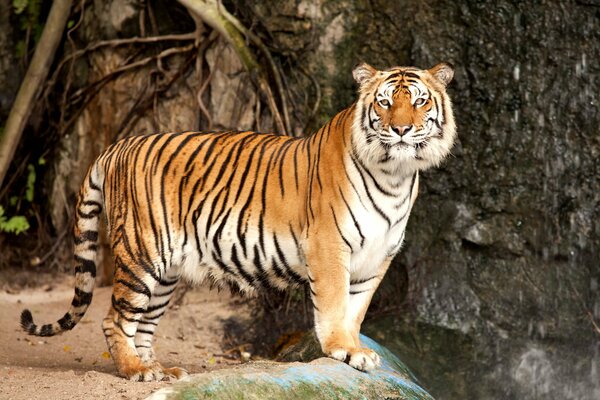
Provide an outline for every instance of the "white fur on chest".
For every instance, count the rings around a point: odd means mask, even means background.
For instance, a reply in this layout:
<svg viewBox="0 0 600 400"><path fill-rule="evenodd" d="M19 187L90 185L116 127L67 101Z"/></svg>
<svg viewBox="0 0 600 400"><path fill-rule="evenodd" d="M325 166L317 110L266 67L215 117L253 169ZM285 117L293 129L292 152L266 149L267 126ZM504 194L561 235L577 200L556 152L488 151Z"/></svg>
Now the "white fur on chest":
<svg viewBox="0 0 600 400"><path fill-rule="evenodd" d="M389 255L393 255L400 249L404 236L406 222L398 224L393 228L388 230L386 225L372 221L370 231L365 238L363 246L352 254L351 258L350 267L351 278L357 280L369 278L376 274L379 267Z"/></svg>
<svg viewBox="0 0 600 400"><path fill-rule="evenodd" d="M351 255L350 268L351 280L367 279L375 275L386 258L395 254L400 250L404 237L406 227L417 187L416 182L416 176L398 178L387 176L378 176L372 173L373 177L378 180L379 189L371 180L371 176L361 178L357 168L349 174L354 183L354 194L349 206L353 213L343 223L343 231L352 238L353 251Z"/></svg>

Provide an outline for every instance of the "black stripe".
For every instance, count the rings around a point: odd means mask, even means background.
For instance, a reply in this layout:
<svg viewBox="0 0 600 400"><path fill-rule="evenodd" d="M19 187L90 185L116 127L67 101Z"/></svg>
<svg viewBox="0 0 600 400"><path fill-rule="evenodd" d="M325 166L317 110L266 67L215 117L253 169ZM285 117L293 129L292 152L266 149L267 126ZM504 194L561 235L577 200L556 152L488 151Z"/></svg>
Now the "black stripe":
<svg viewBox="0 0 600 400"><path fill-rule="evenodd" d="M79 208L76 211L77 217L81 219L92 219L97 217L100 213L100 211L99 210L95 210L88 212L90 213L86 213L82 212Z"/></svg>
<svg viewBox="0 0 600 400"><path fill-rule="evenodd" d="M346 200L344 196L343 192L339 186L338 189L343 200L350 214L354 224L358 232L361 239L360 247L362 248L363 247L365 238L355 217L352 211L350 206Z"/></svg>
<svg viewBox="0 0 600 400"><path fill-rule="evenodd" d="M98 208L98 213L102 209L102 205L98 202L91 200L85 200L81 202L82 207L83 206L93 206Z"/></svg>
<svg viewBox="0 0 600 400"><path fill-rule="evenodd" d="M132 334L132 335L126 333L123 326L121 324L118 320L114 322L114 325L118 327L120 329L124 336L129 337L127 338L132 338L136 335Z"/></svg>
<svg viewBox="0 0 600 400"><path fill-rule="evenodd" d="M287 282L288 278L280 267L274 255L273 255L271 259L272 268L276 276Z"/></svg>
<svg viewBox="0 0 600 400"><path fill-rule="evenodd" d="M74 307L79 307L84 305L88 305L92 302L93 293L89 292L85 292L76 287L75 290L75 295L72 301L71 305Z"/></svg>
<svg viewBox="0 0 600 400"><path fill-rule="evenodd" d="M115 299L114 294L111 297L111 302L113 307L116 311L120 313L124 310L132 314L142 314L145 312L145 308L135 307L124 298Z"/></svg>
<svg viewBox="0 0 600 400"><path fill-rule="evenodd" d="M371 179L375 186L380 192L389 197L394 197L397 195L393 193L388 191L381 187L375 178L371 173L364 165L358 157L354 154L352 154L351 157L355 163L355 164L358 163L362 170L366 172Z"/></svg>
<svg viewBox="0 0 600 400"><path fill-rule="evenodd" d="M80 263L75 266L75 272L76 274L83 273L90 273L92 277L96 277L96 266L94 261L85 259L76 254L75 253L74 258L77 263Z"/></svg>
<svg viewBox="0 0 600 400"><path fill-rule="evenodd" d="M116 269L122 271L128 275L132 278L134 282L129 282L122 279L118 279L115 281L123 284L131 289L136 292L143 294L149 298L151 297L151 291L143 280L137 275L122 261L120 257L115 257L115 261Z"/></svg>
<svg viewBox="0 0 600 400"><path fill-rule="evenodd" d="M148 313L150 313L168 306L170 299L168 299L162 303L152 306L148 306L145 311L146 315Z"/></svg>
<svg viewBox="0 0 600 400"><path fill-rule="evenodd" d="M177 287L173 287L173 288L167 291L162 293L158 293L155 291L156 292L152 294L153 299L154 298L159 297L162 297L170 295L177 289Z"/></svg>
<svg viewBox="0 0 600 400"><path fill-rule="evenodd" d="M382 218L387 222L388 226L388 229L391 225L391 222L389 218L377 205L371 195L364 177L361 172L359 167L354 159L354 157L350 157L353 162L355 167L359 173L359 177L360 176L366 193L373 207Z"/></svg>
<svg viewBox="0 0 600 400"><path fill-rule="evenodd" d="M145 320L146 318L146 323L149 323L148 320L154 320L158 319L163 316L166 311L166 308L159 313L154 316L152 316L144 315Z"/></svg>
<svg viewBox="0 0 600 400"><path fill-rule="evenodd" d="M367 208L363 202L361 196L360 192L359 192L351 178L348 173L347 169L345 167L344 172L346 176L346 177L357 196L358 199L361 204L365 209Z"/></svg>
<svg viewBox="0 0 600 400"><path fill-rule="evenodd" d="M71 330L76 324L73 320L71 315L70 313L66 313L62 318L58 320L58 323L62 330Z"/></svg>
<svg viewBox="0 0 600 400"><path fill-rule="evenodd" d="M53 336L55 333L52 327L52 324L46 324L40 327L39 336Z"/></svg>
<svg viewBox="0 0 600 400"><path fill-rule="evenodd" d="M237 252L237 248L233 244L231 252L231 258L234 265L239 273L239 274L249 286L254 287L254 280L252 276L244 269L242 264L239 259ZM261 269L260 263L260 259L258 262L255 257L254 262L258 269ZM255 249L256 251L256 246Z"/></svg>
<svg viewBox="0 0 600 400"><path fill-rule="evenodd" d="M91 189L97 191L101 191L101 188L95 184L92 180L91 173L90 173L88 177L88 184L90 188Z"/></svg>
<svg viewBox="0 0 600 400"><path fill-rule="evenodd" d="M253 263L257 270L257 272L255 275L254 282L258 281L263 287L267 288L271 288L275 287L271 283L270 279L261 262L259 251L257 246L255 243L254 248L254 252Z"/></svg>
<svg viewBox="0 0 600 400"><path fill-rule="evenodd" d="M343 234L339 225L337 219L334 209L332 205L330 205L331 210L334 220L334 222L339 234L343 240L349 248L352 254L354 250L351 245L348 240L347 240Z"/></svg>
<svg viewBox="0 0 600 400"><path fill-rule="evenodd" d="M140 320L139 323L141 325L151 325L156 326L159 324L156 322L148 321L144 319L142 320Z"/></svg>
<svg viewBox="0 0 600 400"><path fill-rule="evenodd" d="M230 274L231 275L236 276L236 274L220 259L214 251L212 252L212 256L215 261L216 262L218 267L226 273Z"/></svg>
<svg viewBox="0 0 600 400"><path fill-rule="evenodd" d="M377 277L377 275L373 276L369 278L367 278L360 280L350 281L350 285L356 285L360 284L365 283Z"/></svg>
<svg viewBox="0 0 600 400"><path fill-rule="evenodd" d="M369 122L369 127L370 127L372 131L376 131L375 127L374 126L374 121L378 120L376 119L371 119L372 111L372 103L369 103L368 108L367 114ZM372 137L370 136L368 137L367 138L367 143L371 143L372 139Z"/></svg>
<svg viewBox="0 0 600 400"><path fill-rule="evenodd" d="M285 272L291 280L295 283L300 284L304 284L305 280L291 268L279 244L276 234L273 234L273 239L277 255L284 267ZM294 234L294 240L296 241ZM293 235L293 230L292 233Z"/></svg>
<svg viewBox="0 0 600 400"><path fill-rule="evenodd" d="M75 244L80 244L84 242L96 242L98 239L98 232L94 231L84 231L74 237Z"/></svg>
<svg viewBox="0 0 600 400"><path fill-rule="evenodd" d="M278 162L279 170L279 180L281 196L284 197L285 195L284 171L283 169L284 161L289 150L291 146L294 141L290 139L285 142L279 146L279 150L277 154L276 161L276 165Z"/></svg>
<svg viewBox="0 0 600 400"><path fill-rule="evenodd" d="M300 148L300 144L303 142L297 141L296 144L294 151L293 158L293 167L295 182L296 191L298 194L299 190L299 184L298 167L298 163L297 154Z"/></svg>

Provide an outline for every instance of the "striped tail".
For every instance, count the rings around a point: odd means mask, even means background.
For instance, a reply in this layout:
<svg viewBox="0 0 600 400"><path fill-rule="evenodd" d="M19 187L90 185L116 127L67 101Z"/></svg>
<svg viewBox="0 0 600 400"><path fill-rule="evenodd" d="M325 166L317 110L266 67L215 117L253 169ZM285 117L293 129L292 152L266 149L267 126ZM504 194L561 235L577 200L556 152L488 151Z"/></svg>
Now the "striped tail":
<svg viewBox="0 0 600 400"><path fill-rule="evenodd" d="M95 163L88 172L80 191L76 211L76 220L74 228L74 258L76 283L75 284L75 293L69 311L55 323L38 326L34 322L31 312L27 309L21 313L21 326L28 334L38 336L54 336L72 328L81 320L91 303L96 273L96 262L99 220L102 209L102 191L98 182L102 181L98 175L98 167Z"/></svg>

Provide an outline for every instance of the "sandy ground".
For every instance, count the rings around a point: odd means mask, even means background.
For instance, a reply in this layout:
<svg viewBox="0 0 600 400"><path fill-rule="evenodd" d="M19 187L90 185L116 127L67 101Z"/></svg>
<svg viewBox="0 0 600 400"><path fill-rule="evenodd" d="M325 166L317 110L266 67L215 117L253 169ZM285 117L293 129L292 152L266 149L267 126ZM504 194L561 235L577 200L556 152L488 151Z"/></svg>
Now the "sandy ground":
<svg viewBox="0 0 600 400"><path fill-rule="evenodd" d="M108 309L111 292L111 287L96 288L92 304L83 319L73 330L58 336L48 338L28 336L19 328L19 318L22 310L29 307L37 324L54 322L63 315L71 301L73 293L73 278L69 276L60 276L52 279L52 283L30 289L15 289L9 285L0 285L0 399L137 399L144 398L156 389L171 384L166 382L141 383L128 381L116 375L116 370L108 354L100 324ZM159 360L166 366L182 366L192 373L199 373L239 362L239 347L230 339L233 327L242 328L248 324L250 312L244 300L230 295L228 291L219 292L205 288L198 288L187 292L180 305L170 309L162 319L155 336L155 347Z"/></svg>

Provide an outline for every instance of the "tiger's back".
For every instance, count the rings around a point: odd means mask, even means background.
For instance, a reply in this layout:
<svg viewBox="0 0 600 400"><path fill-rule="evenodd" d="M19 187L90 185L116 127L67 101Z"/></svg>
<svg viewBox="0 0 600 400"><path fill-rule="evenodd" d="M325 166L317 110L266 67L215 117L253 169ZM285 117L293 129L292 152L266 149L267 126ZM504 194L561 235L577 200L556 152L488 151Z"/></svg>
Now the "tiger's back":
<svg viewBox="0 0 600 400"><path fill-rule="evenodd" d="M134 238L136 246L146 248L143 256L163 274L177 267L186 278L199 282L207 278L231 283L246 292L259 288L285 288L290 283L303 284L306 280L306 271L300 242L304 228L308 177L306 143L303 139L250 132L202 133L198 132L173 133L123 139L99 158L98 165L106 174L104 194L108 217L112 247L126 253L133 247L129 244Z"/></svg>

